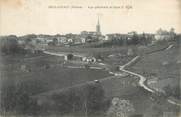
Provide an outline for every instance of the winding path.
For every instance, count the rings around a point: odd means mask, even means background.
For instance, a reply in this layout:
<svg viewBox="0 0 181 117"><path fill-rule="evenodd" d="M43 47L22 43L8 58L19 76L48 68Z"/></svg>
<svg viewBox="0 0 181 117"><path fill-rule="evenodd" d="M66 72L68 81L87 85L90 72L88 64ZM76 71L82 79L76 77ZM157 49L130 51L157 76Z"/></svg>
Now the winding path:
<svg viewBox="0 0 181 117"><path fill-rule="evenodd" d="M181 108L181 104L179 103L178 103L172 99L167 99L168 102L174 105L180 106Z"/></svg>
<svg viewBox="0 0 181 117"><path fill-rule="evenodd" d="M126 70L125 71L125 67L127 67L131 65L137 61L140 57L141 56L137 56L135 57L130 61L124 65L119 67L121 68L119 70L130 74L136 76L140 78L139 83L139 85L145 89L146 90L152 93L156 93L156 91L150 88L145 84L146 78L143 76L134 72L133 72ZM172 99L167 99L168 102L174 105L181 106L181 104L179 103L178 103ZM173 45L169 45L168 47L163 50L168 50L173 47Z"/></svg>
<svg viewBox="0 0 181 117"><path fill-rule="evenodd" d="M130 71L126 70L125 67L127 67L131 65L137 61L139 58L140 60L140 56L137 56L135 57L127 63L125 65L121 66L119 66L119 70L123 72L125 72L129 74L133 75L139 78L139 85L142 87L146 90L152 93L156 93L156 91L150 88L145 84L146 78L143 76L137 73ZM65 53L56 53L45 51L43 52L50 55L61 56L63 56L67 54ZM181 106L181 104L177 103L173 100L171 99L167 99L168 102L175 105L180 106ZM173 45L169 45L166 49L165 47L164 50L167 50L173 47ZM106 77L108 78L104 78L99 81L115 78L113 77ZM109 72L109 73L115 75L115 76L118 74L110 71ZM97 64L101 65L105 65L107 64L99 63ZM84 83L80 84L74 86L78 86L84 84L86 83ZM91 83L94 81L89 81L89 83ZM77 55L80 56L82 55ZM73 85L72 87L74 87Z"/></svg>
<svg viewBox="0 0 181 117"><path fill-rule="evenodd" d="M120 66L120 71L122 71L130 74L136 76L140 78L139 83L139 85L145 89L146 90L150 92L154 93L154 91L146 86L144 83L146 80L147 79L143 76L139 74L126 70L124 68L130 65L136 61L141 57L139 56L134 57L131 61L130 61L124 65L122 66ZM65 53L56 53L45 51L43 52L50 55L59 56L63 56L67 54ZM108 72L111 74L116 75L117 73L112 72ZM101 66L101 64L105 65L107 64L99 63Z"/></svg>
<svg viewBox="0 0 181 117"><path fill-rule="evenodd" d="M145 89L146 90L152 93L155 93L155 91L148 87L144 84L146 80L146 78L141 75L127 70L123 69L121 69L121 71L131 74L140 78L139 83L139 85Z"/></svg>
<svg viewBox="0 0 181 117"><path fill-rule="evenodd" d="M146 90L152 93L156 93L156 91L150 88L145 84L146 78L143 76L139 74L126 70L124 68L130 65L136 61L138 60L136 59L140 56L136 56L136 57L131 60L131 61L126 64L122 66L120 66L120 71L122 71L136 76L140 78L139 83L139 85L145 89ZM178 103L172 99L167 99L168 102L174 105L181 106L181 104L179 103ZM171 46L167 47L170 48L170 47Z"/></svg>
<svg viewBox="0 0 181 117"><path fill-rule="evenodd" d="M78 53L62 52L56 53L47 51L43 51L43 53L51 55L56 56L62 57L63 55L63 57L68 55L69 54L73 54L75 56L80 57L84 57L86 56Z"/></svg>

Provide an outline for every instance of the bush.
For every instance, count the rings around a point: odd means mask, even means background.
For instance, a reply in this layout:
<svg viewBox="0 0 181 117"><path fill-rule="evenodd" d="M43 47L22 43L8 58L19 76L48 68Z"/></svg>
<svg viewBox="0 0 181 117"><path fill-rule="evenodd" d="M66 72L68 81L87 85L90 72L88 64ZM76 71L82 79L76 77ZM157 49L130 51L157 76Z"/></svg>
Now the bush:
<svg viewBox="0 0 181 117"><path fill-rule="evenodd" d="M72 60L73 58L73 54L68 54L67 57L68 60Z"/></svg>
<svg viewBox="0 0 181 117"><path fill-rule="evenodd" d="M58 114L62 114L84 112L88 114L94 114L103 110L105 105L108 103L105 104L104 93L102 86L99 84L93 84L86 86L83 90L71 89L67 91L59 93L53 93L55 94L51 95L51 98L46 101L45 102L50 105L42 104L41 108L45 108L44 110L42 109L41 112L44 113L47 111L53 112Z"/></svg>
<svg viewBox="0 0 181 117"><path fill-rule="evenodd" d="M80 94L77 92L71 91L69 92L57 94L53 94L51 98L55 103L55 105L53 107L54 110L52 111L55 111L61 114L70 113L77 111L81 111L82 106L81 101L81 94Z"/></svg>
<svg viewBox="0 0 181 117"><path fill-rule="evenodd" d="M105 97L104 95L105 93L101 85L102 84L97 83L96 84L90 85L89 84L86 88L85 103L88 103L86 104L87 108L87 112L90 114L91 112L91 114L101 111L103 108Z"/></svg>
<svg viewBox="0 0 181 117"><path fill-rule="evenodd" d="M30 97L33 93L33 88L35 93L38 90L36 88L38 88L38 89L39 91L42 87L39 88L37 87L35 87L35 85L30 82L28 84L24 83L19 83L15 85L14 83L10 84L9 86L5 86L1 88L1 102L0 100L1 108L1 112L6 113L16 112L18 114L36 114L39 109L39 108L34 100ZM30 91L31 89L31 93Z"/></svg>
<svg viewBox="0 0 181 117"><path fill-rule="evenodd" d="M121 99L117 97L116 97L112 99L112 104L109 109L107 113L108 117L127 117L127 116L135 111L133 104L128 100Z"/></svg>
<svg viewBox="0 0 181 117"><path fill-rule="evenodd" d="M43 87L40 83L40 87L36 82L20 82L22 83L15 84L13 83L8 86L4 86L1 90L1 103L0 101L1 107L1 112L6 113L16 112L16 114L30 115L35 114L47 114L51 113L56 114L61 114L61 115L69 113L75 113L84 112L88 115L92 114L96 114L104 110L108 103L105 101L104 96L104 91L102 87L99 83L91 84L88 85L81 89L71 89L67 91L59 93L55 93L50 96L50 98L46 98L48 99L40 105L38 105L37 100L37 99L30 97L41 92L43 92ZM40 101L42 98L41 96Z"/></svg>
<svg viewBox="0 0 181 117"><path fill-rule="evenodd" d="M172 86L168 85L163 88L163 89L165 92L167 97L172 96L173 96L178 99L180 99L181 98L180 91L180 87L178 86L170 87Z"/></svg>

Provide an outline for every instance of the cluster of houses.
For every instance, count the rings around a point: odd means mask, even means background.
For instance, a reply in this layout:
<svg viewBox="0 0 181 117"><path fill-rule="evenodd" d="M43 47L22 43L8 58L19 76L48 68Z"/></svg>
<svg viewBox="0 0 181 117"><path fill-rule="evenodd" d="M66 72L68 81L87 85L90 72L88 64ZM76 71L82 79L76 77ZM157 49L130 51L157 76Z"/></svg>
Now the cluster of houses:
<svg viewBox="0 0 181 117"><path fill-rule="evenodd" d="M65 35L58 35L47 37L49 38L39 35L41 36L37 36L37 40L41 43L38 44L52 45L50 44L57 45L65 45L78 44L82 44L86 42L84 37L83 39L80 35L74 34L69 34Z"/></svg>
<svg viewBox="0 0 181 117"><path fill-rule="evenodd" d="M32 40L31 41L27 41L33 45L45 46L50 45L63 45L67 46L66 45L70 46L71 45L75 45L84 44L90 42L95 42L100 40L104 40L105 36L104 37L101 33L101 29L99 21L99 20L98 18L98 22L96 26L96 31L83 31L79 34L73 34L71 33L63 35L58 35L60 34L54 35L32 35L28 37L30 38L26 38L26 36L24 37L28 40ZM25 39L20 39L18 40L20 44L21 44L25 43Z"/></svg>
<svg viewBox="0 0 181 117"><path fill-rule="evenodd" d="M45 48L48 46L46 45L61 46L66 46L79 45L94 42L104 41L115 40L122 40L123 44L125 42L129 42L131 39L132 41L136 34L137 37L136 38L140 39L142 41L149 41L166 40L170 40L175 38L176 34L173 28L172 27L169 31L160 29L154 34L147 33L137 34L135 31L129 32L126 34L117 33L102 35L101 31L101 27L98 18L98 20L95 31L83 31L79 33L81 34L73 34L71 33L63 35L58 34L56 35L44 35L42 34L38 35L32 34L19 37L18 38L18 42L19 44L30 45L35 46L41 48Z"/></svg>
<svg viewBox="0 0 181 117"><path fill-rule="evenodd" d="M114 33L112 34L102 35L100 31L100 26L98 21L98 25L96 27L96 31L83 31L79 34L73 34L71 33L63 35L58 35L60 34L54 35L36 35L31 37L29 43L31 43L31 45L37 45L41 48L46 46L49 45L60 46L64 46L79 45L93 42L104 41L113 40L115 39L120 40L124 40L128 41L132 39L136 34L139 38L140 37L144 36L145 39L148 39L152 41L174 39L176 35L173 28L170 29L170 31L168 31L160 29L154 34L145 33L141 34L137 34L136 32L130 32L126 34ZM26 43L26 40L24 39L20 39L17 41L21 44Z"/></svg>
<svg viewBox="0 0 181 117"><path fill-rule="evenodd" d="M92 42L96 42L99 41L99 40L104 38L104 36L100 35L98 35L94 33L86 32L88 33L83 32L85 33L78 34L74 34L58 35L36 35L36 37L30 38L29 37L30 41L27 41L27 39L21 38L18 39L18 42L19 44L32 45L36 47L42 48L46 48L48 46L52 46L50 45L57 46L68 46L79 45L88 43Z"/></svg>
<svg viewBox="0 0 181 117"><path fill-rule="evenodd" d="M95 32L82 31L81 34L72 34L72 33L64 35L57 35L46 37L42 35L37 36L36 40L40 43L38 44L43 44L47 45L51 44L56 45L75 45L84 44L88 42L94 42L104 38L105 37L101 35L97 35L97 33Z"/></svg>
<svg viewBox="0 0 181 117"><path fill-rule="evenodd" d="M130 32L129 32L126 34L121 34L117 33L113 34L108 34L105 36L105 40L116 39L121 39L125 40L124 39L128 40L132 39L132 38L136 33L139 37L144 35L147 40L148 38L154 40L170 40L175 38L176 34L173 28L172 27L169 31L165 30L164 30L160 28L161 29L157 30L155 34L148 33L138 34L134 31Z"/></svg>
<svg viewBox="0 0 181 117"><path fill-rule="evenodd" d="M126 33L128 34L119 34L121 33L108 34L105 36L105 40L111 40L115 39L124 40L131 40L135 34L136 35L139 37L143 35L146 37L144 38L154 38L154 34L147 33L139 34L138 34L134 31L130 32Z"/></svg>

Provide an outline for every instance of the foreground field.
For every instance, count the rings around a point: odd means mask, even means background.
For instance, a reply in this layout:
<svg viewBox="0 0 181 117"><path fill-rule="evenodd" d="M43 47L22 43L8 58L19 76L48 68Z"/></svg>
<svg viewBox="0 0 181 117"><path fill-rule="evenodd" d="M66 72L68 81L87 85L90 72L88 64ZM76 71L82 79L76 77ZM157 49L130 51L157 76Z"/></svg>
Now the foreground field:
<svg viewBox="0 0 181 117"><path fill-rule="evenodd" d="M77 67L79 63L70 62L70 63L64 61L63 57L59 57L43 54L41 55L27 57L23 56L4 56L4 59L1 58L2 63L1 68L1 94L3 94L2 99L4 99L4 110L12 112L12 114L20 112L20 114L34 114L34 116L42 115L43 116L47 115L54 116L85 116L94 117L96 116L103 117L107 116L107 112L112 102L112 98L119 98L123 100L129 100L132 105L133 103L134 112L130 114L130 117L135 116L157 117L161 116L166 112L171 112L178 113L180 108L167 102L167 98L161 95L153 94L138 86L139 78L133 75L119 76L114 76L108 73L111 71L118 72L116 69L108 68L109 72L104 69L74 68L74 65ZM120 65L123 65L132 59L135 55L142 55L141 51L145 50L144 53L148 53L151 49L148 47L131 47L125 48L118 47L120 48L94 48L90 49L80 48L74 48L74 52L71 48L62 48L50 50L51 51L55 51L72 52L80 53L89 56L95 56L102 58L101 62L115 68ZM174 66L170 68L164 66L173 63L167 60L172 60L168 54L172 54L175 52L168 52L172 50L170 49L153 53L152 53L145 57L133 67L128 69L143 75L155 77L158 75L160 80L166 77L159 74L163 66L169 70L178 68L178 66ZM135 50L132 55L128 55L128 48L136 49ZM173 76L177 76L178 71L177 70L173 72ZM162 63L163 58L167 58L166 62ZM178 63L178 59L173 59ZM155 60L156 64L152 65ZM175 54L178 52L176 48ZM164 54L165 51L169 53ZM66 66L73 66L72 68ZM119 70L120 75L122 74Z"/></svg>

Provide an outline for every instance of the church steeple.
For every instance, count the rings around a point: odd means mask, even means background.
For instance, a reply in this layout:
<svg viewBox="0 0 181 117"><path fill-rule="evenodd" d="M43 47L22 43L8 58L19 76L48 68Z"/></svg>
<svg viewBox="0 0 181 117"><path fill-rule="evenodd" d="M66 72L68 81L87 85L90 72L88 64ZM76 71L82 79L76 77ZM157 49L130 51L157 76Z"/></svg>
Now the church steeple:
<svg viewBox="0 0 181 117"><path fill-rule="evenodd" d="M98 19L97 25L100 25L99 20L99 16Z"/></svg>
<svg viewBox="0 0 181 117"><path fill-rule="evenodd" d="M99 20L99 16L98 19L96 27L96 31L98 35L101 35L101 29Z"/></svg>

